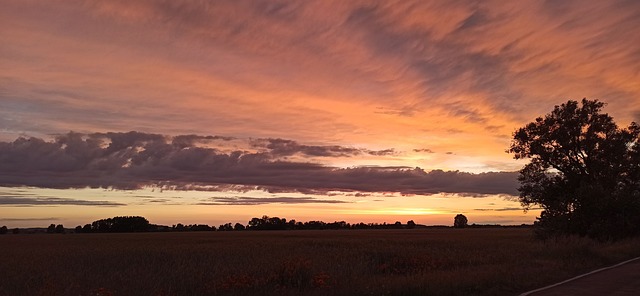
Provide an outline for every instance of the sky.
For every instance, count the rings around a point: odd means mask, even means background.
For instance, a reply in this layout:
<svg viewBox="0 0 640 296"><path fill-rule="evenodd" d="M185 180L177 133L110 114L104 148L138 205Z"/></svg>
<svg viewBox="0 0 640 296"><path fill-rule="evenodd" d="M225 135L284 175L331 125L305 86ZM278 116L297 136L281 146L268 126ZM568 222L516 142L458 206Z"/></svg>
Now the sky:
<svg viewBox="0 0 640 296"><path fill-rule="evenodd" d="M141 215L158 224L247 222L251 217L276 216L303 221L392 222L451 225L456 213L464 213L471 223L532 224L540 209L524 212L517 199L517 172L526 162L506 153L514 131L568 100L598 99L607 103L605 109L621 127L640 119L640 1L622 1L159 1L48 1L6 0L0 13L0 226L29 227L63 224L70 227L118 215Z"/></svg>

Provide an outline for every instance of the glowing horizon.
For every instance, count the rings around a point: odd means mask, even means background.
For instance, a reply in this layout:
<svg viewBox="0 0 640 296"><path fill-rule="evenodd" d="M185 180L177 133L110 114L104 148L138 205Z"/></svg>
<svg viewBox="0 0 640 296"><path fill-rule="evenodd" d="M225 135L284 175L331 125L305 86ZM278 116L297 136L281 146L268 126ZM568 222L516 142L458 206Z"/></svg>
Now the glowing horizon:
<svg viewBox="0 0 640 296"><path fill-rule="evenodd" d="M35 225L47 217L66 224L130 213L148 216L153 223L200 223L245 222L247 216L271 215L301 220L347 220L355 222L393 222L401 218L423 224L451 224L455 213L462 212L474 223L530 224L538 213L517 211L515 172L525 164L506 153L513 131L570 99L600 99L608 104L604 109L622 126L640 119L640 29L640 4L627 1L601 1L561 2L519 1L444 2L434 1L271 1L267 2L235 1L49 1L45 2L8 0L0 11L0 68L10 70L0 73L0 159L15 159L21 154L38 161L0 165L0 225ZM170 182L186 200L203 203L209 198L226 198L207 205L169 202L156 190L144 202L132 197L121 199L124 191L138 196L160 181ZM78 144L75 150L54 143L62 139ZM224 188L214 193L201 190L212 184ZM119 188L99 194L91 186ZM16 142L19 137L38 139L21 146ZM87 139L100 139L102 147L91 147ZM112 141L122 141L122 147L106 148ZM142 160L127 164L125 154ZM115 202L119 205L91 203L96 200ZM335 200L331 202L313 202L317 199ZM60 155L75 155L72 161ZM173 145L176 138L186 141Z"/></svg>
<svg viewBox="0 0 640 296"><path fill-rule="evenodd" d="M218 192L158 190L153 188L136 190L80 189L0 188L3 196L11 195L34 198L30 204L9 204L0 197L4 212L13 214L0 218L0 224L10 227L45 227L52 223L61 224L68 228L89 223L99 219L117 216L145 216L151 223L171 226L178 223L187 224L207 224L213 226L231 222L246 224L251 218L266 215L302 221L321 221L330 222L343 220L349 223L393 223L397 221L404 223L411 220L419 224L430 225L452 225L454 215L461 213L467 216L470 224L498 224L509 225L530 224L539 213L539 209L534 209L525 214L516 201L506 201L503 197L494 195L481 198L442 195L402 197L391 198L387 195L355 196L323 196L299 194L287 194L289 199L281 200L278 194L271 194L263 191L233 192L233 198L241 198L235 202L227 200L229 193ZM265 200L260 204L246 204L242 202L242 197ZM211 203L222 197L223 203ZM329 201L342 201L337 204ZM78 211L85 207L87 211Z"/></svg>

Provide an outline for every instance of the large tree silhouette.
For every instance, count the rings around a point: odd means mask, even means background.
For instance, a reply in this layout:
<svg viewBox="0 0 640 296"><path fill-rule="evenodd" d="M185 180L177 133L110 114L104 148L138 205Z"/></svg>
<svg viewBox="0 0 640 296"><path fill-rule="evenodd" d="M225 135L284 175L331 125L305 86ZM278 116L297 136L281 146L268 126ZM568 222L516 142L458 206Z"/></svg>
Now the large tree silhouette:
<svg viewBox="0 0 640 296"><path fill-rule="evenodd" d="M543 236L554 234L573 234L586 235L603 240L615 239L638 234L640 229L640 158L638 138L640 127L635 123L631 123L628 128L619 128L610 115L600 112L605 104L597 100L583 99L581 103L571 100L554 108L552 112L519 129L515 133L508 152L513 153L515 159L530 159L530 163L522 168L519 175L520 187L520 202L527 209L534 205L542 206L543 210L536 223L540 228L539 234Z"/></svg>

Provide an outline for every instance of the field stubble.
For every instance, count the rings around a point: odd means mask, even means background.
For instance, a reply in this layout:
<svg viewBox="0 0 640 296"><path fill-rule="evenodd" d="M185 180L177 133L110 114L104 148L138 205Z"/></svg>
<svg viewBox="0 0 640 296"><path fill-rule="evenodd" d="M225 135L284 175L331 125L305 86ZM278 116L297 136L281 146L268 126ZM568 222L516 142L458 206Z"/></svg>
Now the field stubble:
<svg viewBox="0 0 640 296"><path fill-rule="evenodd" d="M576 237L543 242L534 240L530 229L424 229L402 230L278 231L102 234L33 235L0 235L2 258L0 266L0 295L301 295L512 295L558 281L589 270L640 255L640 239L604 244Z"/></svg>

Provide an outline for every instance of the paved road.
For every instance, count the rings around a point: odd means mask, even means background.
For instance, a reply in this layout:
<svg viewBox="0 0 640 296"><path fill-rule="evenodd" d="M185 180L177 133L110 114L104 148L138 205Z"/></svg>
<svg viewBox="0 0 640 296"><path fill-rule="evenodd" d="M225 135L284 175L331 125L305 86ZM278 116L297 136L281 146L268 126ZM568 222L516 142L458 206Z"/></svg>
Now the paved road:
<svg viewBox="0 0 640 296"><path fill-rule="evenodd" d="M640 295L640 260L634 260L634 261L609 269L585 276L580 278L554 287L526 295L531 296L574 295L578 295L587 296L591 295L628 296L635 296Z"/></svg>

